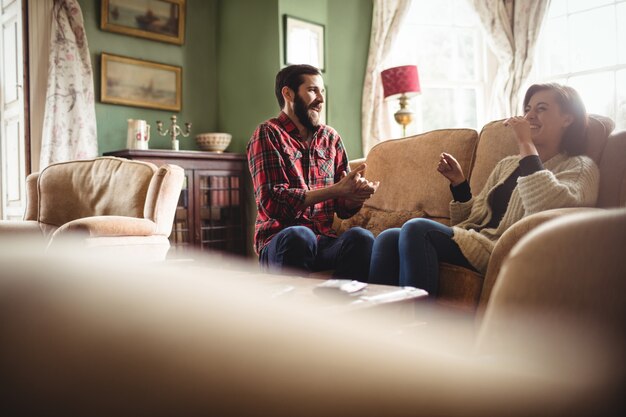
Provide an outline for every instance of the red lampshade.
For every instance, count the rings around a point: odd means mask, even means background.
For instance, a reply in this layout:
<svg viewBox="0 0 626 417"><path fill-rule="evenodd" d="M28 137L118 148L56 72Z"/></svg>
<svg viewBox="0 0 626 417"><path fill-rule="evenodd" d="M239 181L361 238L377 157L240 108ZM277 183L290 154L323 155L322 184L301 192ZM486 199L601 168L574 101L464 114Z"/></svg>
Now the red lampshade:
<svg viewBox="0 0 626 417"><path fill-rule="evenodd" d="M381 75L385 98L389 98L393 96L398 96L402 94L406 94L406 96L413 96L421 92L417 68L415 65L406 65L387 69L381 72Z"/></svg>

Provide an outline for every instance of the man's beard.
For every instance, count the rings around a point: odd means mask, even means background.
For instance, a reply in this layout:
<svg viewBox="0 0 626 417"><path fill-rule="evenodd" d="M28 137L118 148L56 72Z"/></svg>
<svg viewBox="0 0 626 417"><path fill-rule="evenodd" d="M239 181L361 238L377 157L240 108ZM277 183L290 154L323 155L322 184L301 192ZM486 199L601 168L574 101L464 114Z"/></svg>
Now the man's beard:
<svg viewBox="0 0 626 417"><path fill-rule="evenodd" d="M303 99L297 94L294 101L294 112L301 124L310 131L314 131L319 125L319 115L315 121L309 113L309 107L305 104ZM313 101L312 105L318 105L319 103Z"/></svg>

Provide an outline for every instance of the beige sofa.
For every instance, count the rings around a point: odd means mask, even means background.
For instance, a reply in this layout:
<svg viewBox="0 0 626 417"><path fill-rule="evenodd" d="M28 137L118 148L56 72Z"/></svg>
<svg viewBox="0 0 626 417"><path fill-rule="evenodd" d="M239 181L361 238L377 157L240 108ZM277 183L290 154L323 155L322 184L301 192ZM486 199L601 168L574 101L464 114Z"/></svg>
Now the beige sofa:
<svg viewBox="0 0 626 417"><path fill-rule="evenodd" d="M169 247L169 240L176 208L183 182L184 170L176 165L165 165L157 168L154 164L111 157L101 157L90 160L80 160L52 164L40 172L29 175L27 179L27 206L23 221L0 221L0 235L32 235L40 238L36 242L49 251L59 244L70 242L123 256L152 260L165 258Z"/></svg>
<svg viewBox="0 0 626 417"><path fill-rule="evenodd" d="M457 158L468 178L473 193L479 193L497 162L506 156L517 153L517 146L512 131L504 126L501 121L494 121L484 126L480 134L470 129L446 129L433 131L407 138L383 142L374 147L367 156L366 178L380 181L381 185L377 192L352 219L334 222L339 234L350 227L359 226L369 229L376 235L387 228L398 227L411 218L423 216L449 225L449 204L451 197L448 181L435 170L441 152L448 152ZM474 313L478 307L482 311L487 303L504 257L523 235L540 223L569 211L582 209L563 209L539 213L522 220L503 235L494 249L487 272L484 277L474 271L448 264L441 264L440 269L441 276L439 302ZM601 208L626 206L626 131L610 134L615 126L609 118L592 115L588 132L589 143L587 154L600 166L601 176L600 193L597 206ZM351 161L351 166L355 166L364 160Z"/></svg>

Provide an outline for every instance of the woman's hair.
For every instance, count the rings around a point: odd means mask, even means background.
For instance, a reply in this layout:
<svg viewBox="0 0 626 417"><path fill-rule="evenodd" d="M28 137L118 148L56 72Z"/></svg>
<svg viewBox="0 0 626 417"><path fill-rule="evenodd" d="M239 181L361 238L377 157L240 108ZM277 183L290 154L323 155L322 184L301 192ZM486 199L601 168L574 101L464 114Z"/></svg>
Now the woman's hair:
<svg viewBox="0 0 626 417"><path fill-rule="evenodd" d="M523 105L525 110L532 96L539 91L548 90L553 92L562 112L569 114L574 118L573 122L568 126L564 133L560 146L560 150L565 152L569 155L574 156L584 154L586 150L588 119L585 107L577 91L571 87L562 85L555 83L549 83L545 84L534 84L530 86L525 95Z"/></svg>

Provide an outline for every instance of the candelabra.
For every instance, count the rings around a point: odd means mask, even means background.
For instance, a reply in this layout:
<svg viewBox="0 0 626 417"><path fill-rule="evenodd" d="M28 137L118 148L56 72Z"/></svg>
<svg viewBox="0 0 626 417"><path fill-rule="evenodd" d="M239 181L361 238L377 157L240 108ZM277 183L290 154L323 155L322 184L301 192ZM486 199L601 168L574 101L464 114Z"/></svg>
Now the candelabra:
<svg viewBox="0 0 626 417"><path fill-rule="evenodd" d="M188 122L185 123L185 132L180 128L177 123L177 116L172 114L171 119L172 123L169 129L163 130L162 128L164 124L160 121L156 121L157 129L158 133L163 136L170 135L172 144L172 149L178 151L179 149L179 141L176 136L182 135L184 137L188 137L190 133L191 126L192 124Z"/></svg>

